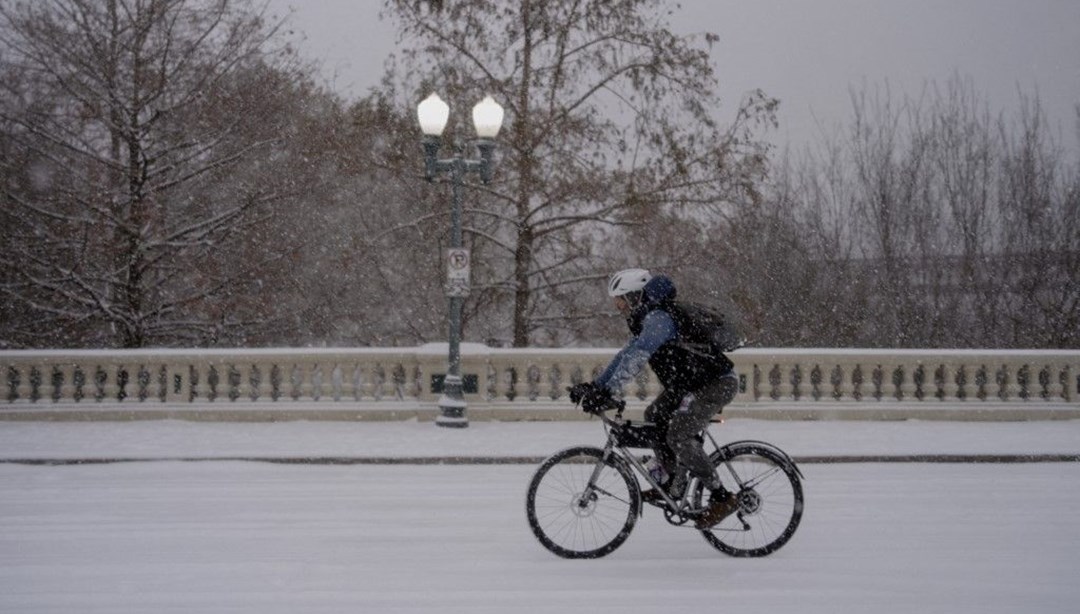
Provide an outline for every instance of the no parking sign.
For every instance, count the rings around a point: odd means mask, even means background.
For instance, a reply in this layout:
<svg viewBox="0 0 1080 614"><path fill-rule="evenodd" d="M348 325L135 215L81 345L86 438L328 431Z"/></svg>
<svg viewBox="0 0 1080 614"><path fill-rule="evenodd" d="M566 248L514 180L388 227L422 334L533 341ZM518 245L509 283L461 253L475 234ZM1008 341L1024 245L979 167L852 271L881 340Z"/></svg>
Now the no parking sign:
<svg viewBox="0 0 1080 614"><path fill-rule="evenodd" d="M470 251L465 248L449 248L447 252L447 296L454 297L463 297L468 296L470 289L470 276L471 260Z"/></svg>

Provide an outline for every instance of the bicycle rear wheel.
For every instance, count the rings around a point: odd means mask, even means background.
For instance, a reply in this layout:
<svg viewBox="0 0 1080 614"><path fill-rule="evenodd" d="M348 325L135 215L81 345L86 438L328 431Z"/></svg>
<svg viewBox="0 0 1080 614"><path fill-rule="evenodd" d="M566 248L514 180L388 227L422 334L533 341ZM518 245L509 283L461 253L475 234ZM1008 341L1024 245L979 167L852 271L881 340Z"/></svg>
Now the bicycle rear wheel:
<svg viewBox="0 0 1080 614"><path fill-rule="evenodd" d="M737 443L723 448L713 456L714 465L726 488L736 495L740 508L715 526L701 531L703 535L712 546L729 555L737 557L759 557L768 555L780 548L792 537L800 522L803 510L803 492L798 471L788 458L770 448L749 443ZM694 494L694 503L701 506L708 497L700 486Z"/></svg>
<svg viewBox="0 0 1080 614"><path fill-rule="evenodd" d="M558 452L544 461L533 476L527 492L526 509L529 524L534 534L543 546L556 555L566 558L598 558L611 553L627 539L636 521L640 503L640 491L635 477L622 460L613 456L604 464L602 450L594 447L577 447Z"/></svg>

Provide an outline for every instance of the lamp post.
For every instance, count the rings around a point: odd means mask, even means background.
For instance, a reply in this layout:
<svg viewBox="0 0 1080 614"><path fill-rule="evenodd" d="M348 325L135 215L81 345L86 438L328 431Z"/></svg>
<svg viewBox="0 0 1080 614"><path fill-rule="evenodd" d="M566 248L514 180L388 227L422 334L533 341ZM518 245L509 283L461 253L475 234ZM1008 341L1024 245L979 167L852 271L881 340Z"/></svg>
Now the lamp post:
<svg viewBox="0 0 1080 614"><path fill-rule="evenodd" d="M480 153L480 159L465 159L461 147L454 146L453 158L438 159L442 135L449 117L449 106L434 93L416 107L423 135L426 178L432 182L440 172L448 173L452 183L451 246L447 254L447 295L449 299L449 345L448 366L439 401L440 414L436 419L436 425L450 427L468 427L460 364L461 316L463 302L469 291L470 254L462 245L462 190L465 174L472 172L478 173L484 184L491 181L494 140L500 130L503 118L503 109L489 95L474 107L472 113L477 136L476 145Z"/></svg>

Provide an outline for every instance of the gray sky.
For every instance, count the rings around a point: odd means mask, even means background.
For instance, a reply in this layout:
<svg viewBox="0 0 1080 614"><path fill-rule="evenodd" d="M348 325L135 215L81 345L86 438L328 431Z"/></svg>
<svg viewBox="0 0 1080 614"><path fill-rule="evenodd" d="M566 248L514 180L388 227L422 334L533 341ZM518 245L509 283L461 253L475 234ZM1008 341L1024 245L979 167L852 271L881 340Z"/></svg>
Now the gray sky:
<svg viewBox="0 0 1080 614"><path fill-rule="evenodd" d="M1078 151L1075 107L1080 101L1080 0L682 0L683 9L674 15L672 25L677 32L714 32L721 37L713 52L725 107L720 110L721 119L732 115L742 94L758 87L781 100L780 128L776 142L799 145L851 118L850 89L889 84L894 100L903 95L917 96L929 80L943 85L953 73L969 78L994 111L1017 109L1019 89L1028 95L1037 92L1054 128L1061 130L1064 144L1073 151ZM391 24L377 20L383 0L270 0L271 10L281 15L292 6L294 30L307 36L300 45L304 55L323 62L327 79L343 95L362 95L378 83L386 56L394 50L396 34Z"/></svg>

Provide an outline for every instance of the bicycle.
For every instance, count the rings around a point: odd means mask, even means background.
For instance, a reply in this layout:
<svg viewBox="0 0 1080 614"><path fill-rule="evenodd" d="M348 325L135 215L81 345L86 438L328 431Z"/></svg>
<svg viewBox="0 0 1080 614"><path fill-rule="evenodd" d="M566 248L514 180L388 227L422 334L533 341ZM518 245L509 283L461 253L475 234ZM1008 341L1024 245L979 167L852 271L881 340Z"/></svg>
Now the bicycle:
<svg viewBox="0 0 1080 614"><path fill-rule="evenodd" d="M555 453L542 462L530 482L526 498L527 519L534 534L545 548L563 558L599 558L611 553L624 543L644 511L640 484L634 473L663 495L663 502L655 502L671 525L695 527L693 522L708 506L707 489L695 478L690 479L681 499L672 499L644 466L649 456L639 457L631 449L652 447L656 439L656 426L649 423L634 424L622 418L626 403L613 400L595 414L600 417L608 439L604 447L574 446ZM802 474L791 457L773 444L745 439L719 446L707 428L697 436L712 443L710 457L725 487L737 496L738 510L714 526L700 530L708 543L725 554L736 557L763 557L776 551L791 539L801 520L803 509ZM614 419L606 414L616 409Z"/></svg>

